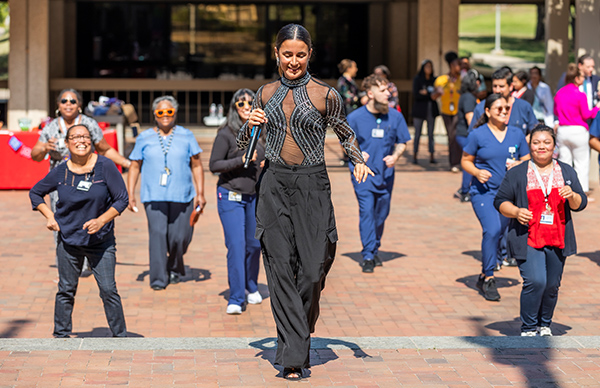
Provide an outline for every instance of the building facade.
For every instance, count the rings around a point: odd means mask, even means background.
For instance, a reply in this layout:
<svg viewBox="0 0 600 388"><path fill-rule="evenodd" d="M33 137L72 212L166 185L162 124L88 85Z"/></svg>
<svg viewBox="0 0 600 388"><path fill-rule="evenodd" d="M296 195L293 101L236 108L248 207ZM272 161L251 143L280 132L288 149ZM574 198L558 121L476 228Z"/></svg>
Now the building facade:
<svg viewBox="0 0 600 388"><path fill-rule="evenodd" d="M432 59L437 75L448 70L443 58L444 52L458 49L458 15L460 0L415 0L247 1L174 1L132 0L110 1L86 0L19 0L10 2L11 32L11 50L9 60L9 86L8 128L17 128L17 118L30 117L34 123L54 113L56 94L65 87L82 91L86 102L102 95L115 96L136 106L143 122L150 122L149 105L154 97L164 93L173 93L182 104L179 120L187 124L199 124L212 103L227 103L233 91L241 87L255 89L276 75L272 45L278 29L289 22L303 24L311 33L314 43L314 57L310 64L312 73L333 84L339 75L336 65L344 58L355 59L359 68L358 79L369 74L376 65L384 64L390 68L392 79L400 90L401 105L407 112L410 108L411 80L423 59ZM545 0L547 7L547 80L557 79L565 68L568 56L567 35L569 16L568 2L560 0ZM577 0L578 31L577 40L578 53L590 52L599 64L600 0Z"/></svg>

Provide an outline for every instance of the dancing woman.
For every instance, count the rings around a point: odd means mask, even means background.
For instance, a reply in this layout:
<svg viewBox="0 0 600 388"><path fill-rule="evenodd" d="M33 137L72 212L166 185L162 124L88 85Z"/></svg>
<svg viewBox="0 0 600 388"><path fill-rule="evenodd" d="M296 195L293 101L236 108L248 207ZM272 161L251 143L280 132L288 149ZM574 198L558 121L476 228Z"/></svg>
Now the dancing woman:
<svg viewBox="0 0 600 388"><path fill-rule="evenodd" d="M310 33L300 25L288 24L278 32L274 49L281 78L265 85L258 90L248 122L241 129L238 136L238 145L244 150L248 145L253 127L263 125L266 133L265 167L257 185L258 193L256 213L257 223L256 236L261 243L273 314L277 326L278 344L275 363L284 367L283 377L292 380L302 379L302 368L309 368L310 335L313 331L319 314L319 297L335 255L337 234L329 180L324 161L324 145L326 129L329 125L337 135L355 167L353 176L362 183L372 171L366 166L354 132L347 123L342 99L335 89L307 73L312 47Z"/></svg>

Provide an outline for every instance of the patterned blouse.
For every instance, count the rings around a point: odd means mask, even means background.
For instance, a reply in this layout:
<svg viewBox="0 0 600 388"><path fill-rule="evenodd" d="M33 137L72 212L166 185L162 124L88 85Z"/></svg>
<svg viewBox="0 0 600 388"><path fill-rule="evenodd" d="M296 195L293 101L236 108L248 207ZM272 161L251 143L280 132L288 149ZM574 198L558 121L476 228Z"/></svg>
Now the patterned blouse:
<svg viewBox="0 0 600 388"><path fill-rule="evenodd" d="M307 73L297 80L289 80L284 77L262 86L258 91L253 103L253 109L259 108L264 110L268 119L266 126L266 145L265 156L270 162L280 164L310 166L324 163L324 148L326 129L330 126L339 139L349 157L354 164L365 163L354 132L347 122L342 99L337 91L321 81L313 78ZM237 136L237 143L240 150L248 147L252 129L246 121Z"/></svg>

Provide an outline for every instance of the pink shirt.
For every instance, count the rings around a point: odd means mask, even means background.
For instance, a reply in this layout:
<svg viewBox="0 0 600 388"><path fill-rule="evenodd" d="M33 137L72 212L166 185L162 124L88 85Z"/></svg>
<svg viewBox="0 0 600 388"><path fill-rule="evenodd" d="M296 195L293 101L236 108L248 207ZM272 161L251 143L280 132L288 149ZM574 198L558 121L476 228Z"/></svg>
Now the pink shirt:
<svg viewBox="0 0 600 388"><path fill-rule="evenodd" d="M554 114L558 117L559 125L564 126L582 126L589 130L587 120L594 118L600 109L595 106L591 111L588 107L588 103L586 95L578 89L578 87L574 83L570 83L561 88L556 94L554 98Z"/></svg>

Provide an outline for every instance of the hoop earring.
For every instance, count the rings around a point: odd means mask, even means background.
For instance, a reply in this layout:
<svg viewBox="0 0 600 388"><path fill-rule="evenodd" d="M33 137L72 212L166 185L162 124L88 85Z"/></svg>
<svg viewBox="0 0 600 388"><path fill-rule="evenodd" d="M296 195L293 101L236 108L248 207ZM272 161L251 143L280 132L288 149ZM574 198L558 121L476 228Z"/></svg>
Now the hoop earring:
<svg viewBox="0 0 600 388"><path fill-rule="evenodd" d="M79 106L78 110L81 115L82 112L82 108L80 107Z"/></svg>
<svg viewBox="0 0 600 388"><path fill-rule="evenodd" d="M280 61L278 56L276 59L276 63L277 67L280 67Z"/></svg>
<svg viewBox="0 0 600 388"><path fill-rule="evenodd" d="M59 109L56 109L55 112L55 117L59 117L60 116L60 112Z"/></svg>

